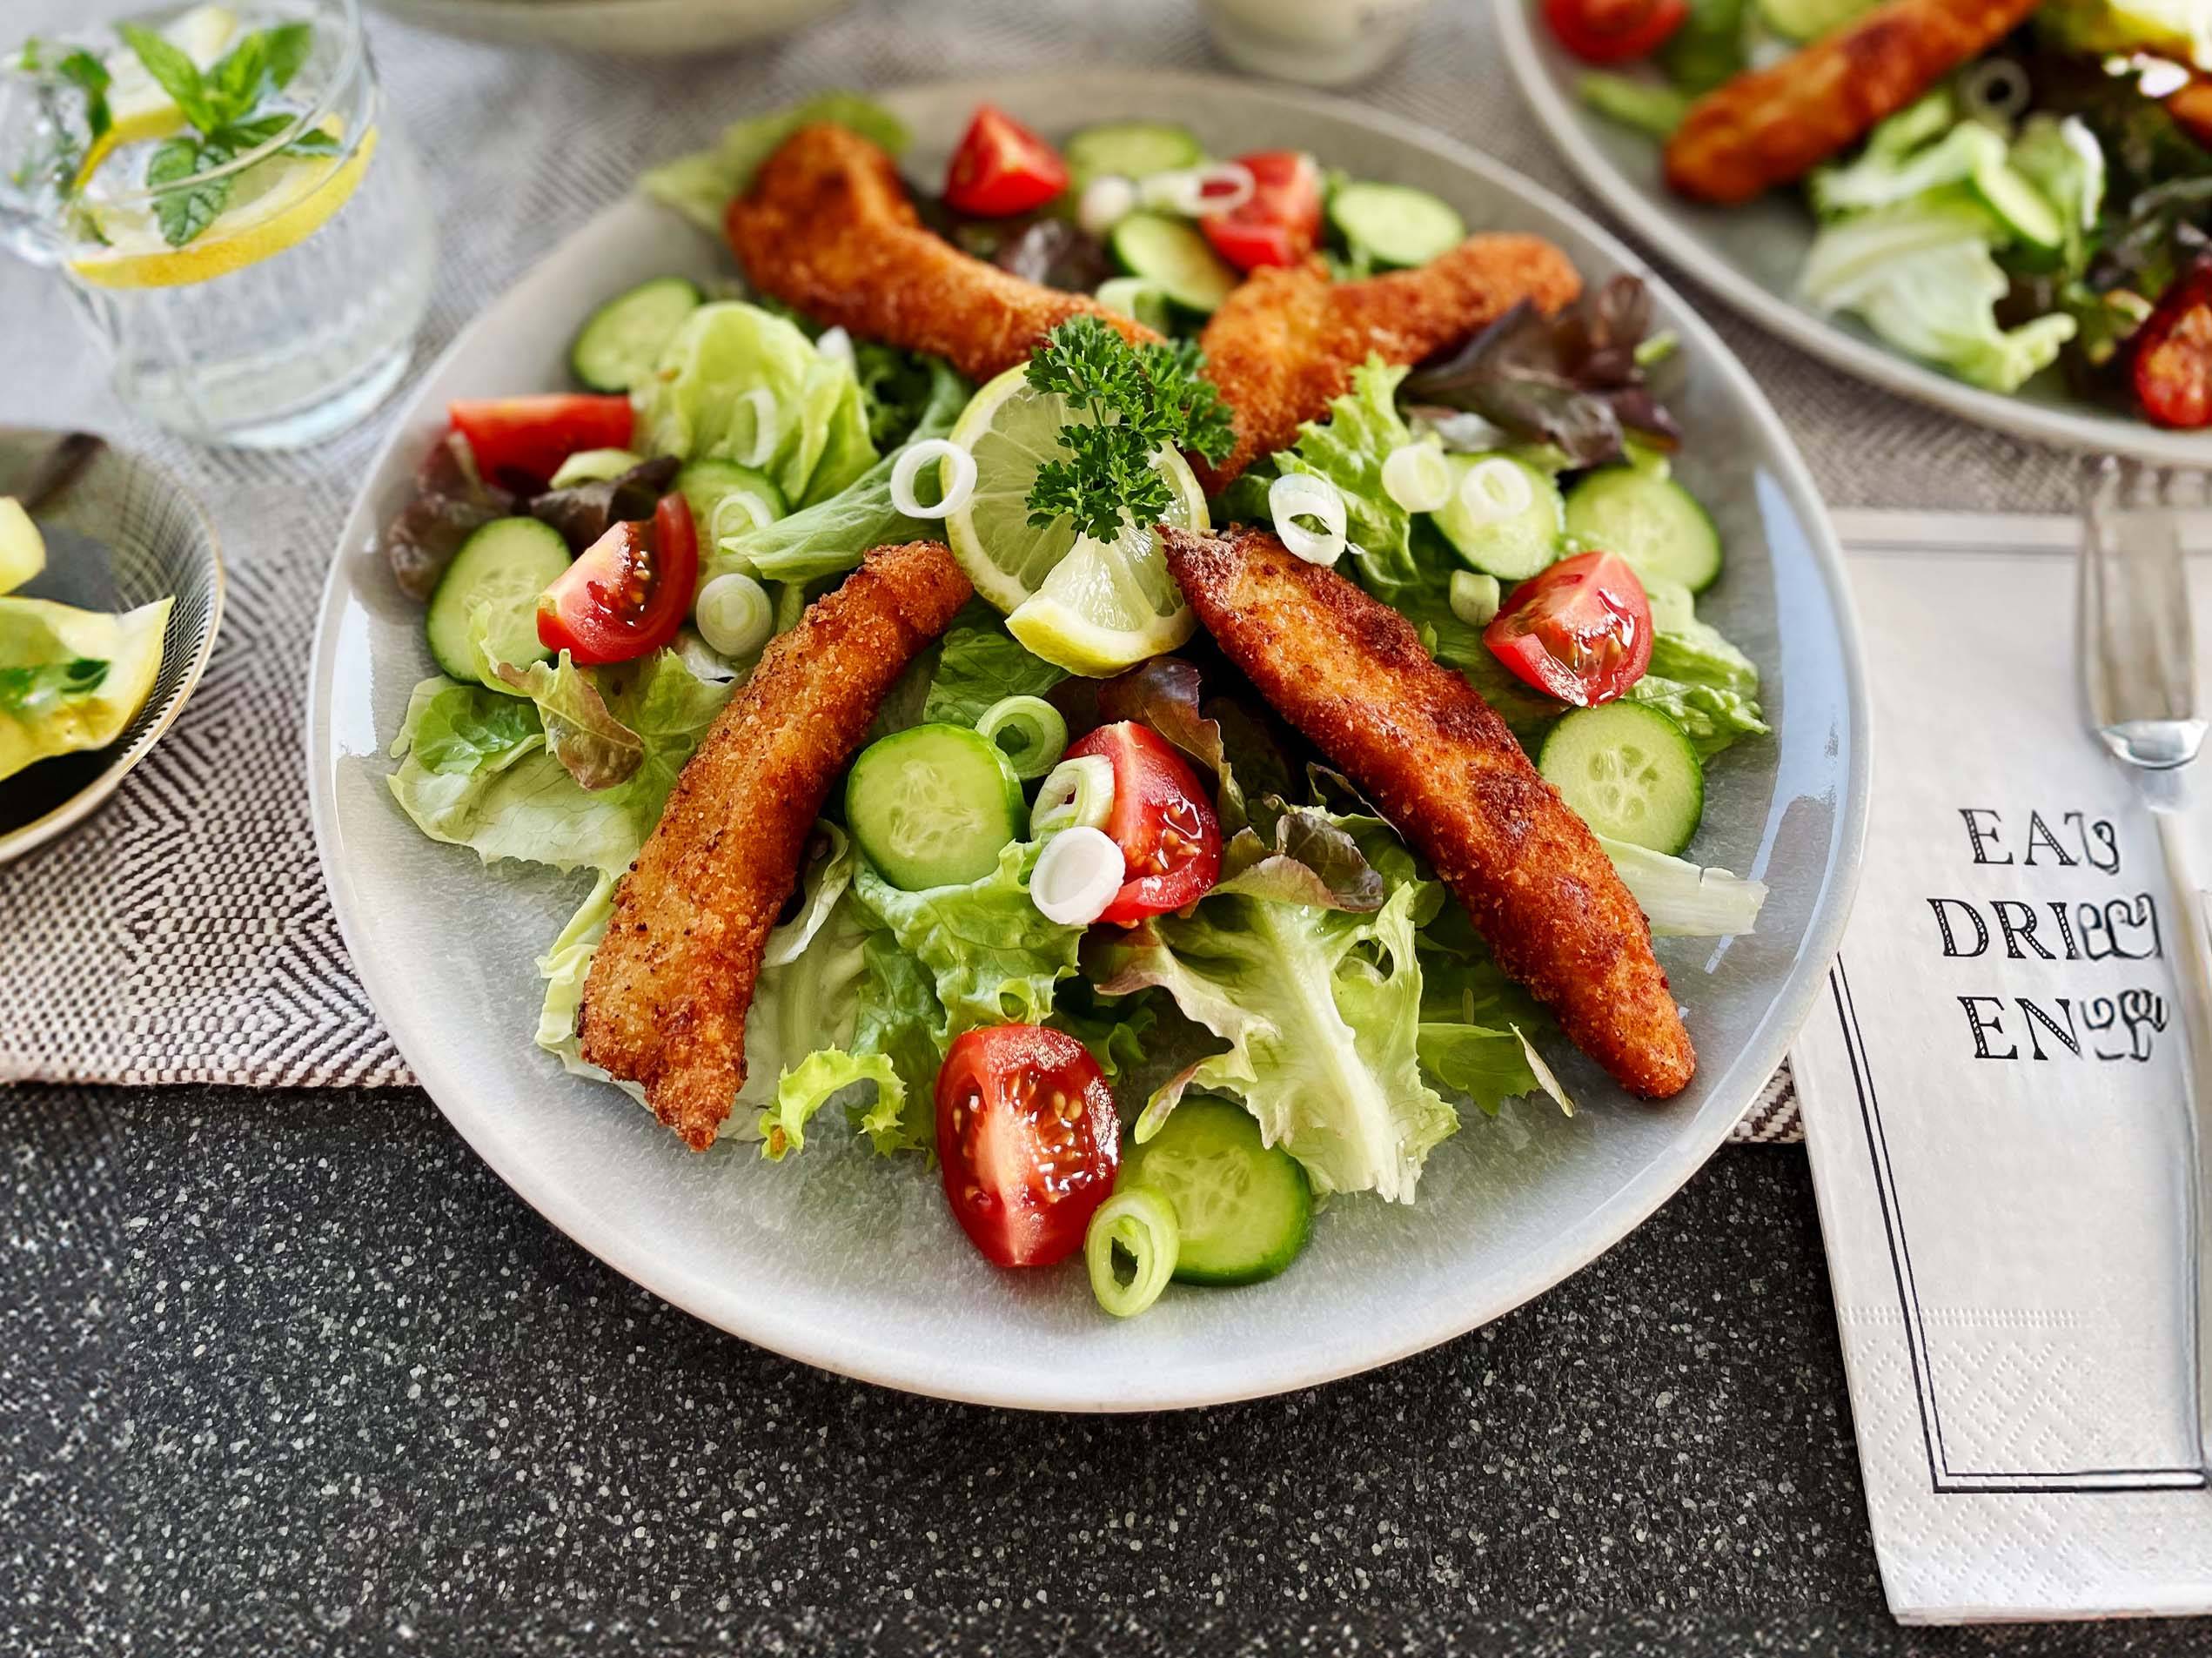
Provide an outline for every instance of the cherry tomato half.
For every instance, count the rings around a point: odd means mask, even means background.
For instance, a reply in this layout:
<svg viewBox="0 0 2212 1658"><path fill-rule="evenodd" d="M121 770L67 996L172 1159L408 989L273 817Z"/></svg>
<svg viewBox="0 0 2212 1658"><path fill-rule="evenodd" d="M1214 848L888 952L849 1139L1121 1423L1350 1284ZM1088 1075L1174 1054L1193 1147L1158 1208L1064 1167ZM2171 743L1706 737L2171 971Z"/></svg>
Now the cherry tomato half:
<svg viewBox="0 0 2212 1658"><path fill-rule="evenodd" d="M943 195L947 205L960 211L984 217L1004 217L1032 211L1052 200L1068 188L1069 172L1061 157L1047 141L990 104L980 105L949 163Z"/></svg>
<svg viewBox="0 0 2212 1658"><path fill-rule="evenodd" d="M1066 758L1103 755L1112 764L1115 796L1106 831L1121 849L1129 877L1099 918L1121 926L1183 908L1210 891L1219 875L1223 840L1218 819L1190 765L1176 749L1150 728L1135 721L1102 726L1067 748Z"/></svg>
<svg viewBox="0 0 2212 1658"><path fill-rule="evenodd" d="M1545 0L1545 15L1555 36L1569 51L1587 62L1609 63L1646 56L1661 45L1681 26L1688 13L1687 0Z"/></svg>
<svg viewBox="0 0 2212 1658"><path fill-rule="evenodd" d="M1315 250L1321 235L1323 206L1319 170L1311 157L1294 151L1251 153L1236 159L1252 174L1256 189L1250 198L1231 211L1204 216L1199 224L1214 249L1239 270L1248 272L1263 265L1286 266L1299 264Z"/></svg>
<svg viewBox="0 0 2212 1658"><path fill-rule="evenodd" d="M1089 1218L1114 1186L1119 1156L1119 1125L1114 1097L1097 1063L1076 1038L1049 1028L1017 1024L971 1030L954 1041L939 1073L935 1093L938 1149L948 1199L956 1219L982 1253L1002 1267L1045 1265L1062 1260L1082 1246Z"/></svg>
<svg viewBox="0 0 2212 1658"><path fill-rule="evenodd" d="M537 621L540 641L548 650L567 650L579 665L593 665L633 660L659 649L673 640L690 607L698 572L698 544L694 523L685 496L673 493L660 499L652 520L625 520L613 525L540 596Z"/></svg>
<svg viewBox="0 0 2212 1658"><path fill-rule="evenodd" d="M2202 261L2176 279L2135 336L2133 376L2137 396L2148 418L2162 426L2192 429L2212 425L2212 260Z"/></svg>
<svg viewBox="0 0 2212 1658"><path fill-rule="evenodd" d="M1618 698L1644 675L1652 656L1653 628L1647 595L1633 568L1618 554L1592 551L1561 560L1517 587L1484 632L1485 643L1517 676L1542 692L1578 706L1594 707Z"/></svg>
<svg viewBox="0 0 2212 1658"><path fill-rule="evenodd" d="M528 493L543 487L569 454L594 448L628 448L633 433L635 414L627 396L548 394L449 403L451 426L466 438L480 475L488 480L514 483Z"/></svg>

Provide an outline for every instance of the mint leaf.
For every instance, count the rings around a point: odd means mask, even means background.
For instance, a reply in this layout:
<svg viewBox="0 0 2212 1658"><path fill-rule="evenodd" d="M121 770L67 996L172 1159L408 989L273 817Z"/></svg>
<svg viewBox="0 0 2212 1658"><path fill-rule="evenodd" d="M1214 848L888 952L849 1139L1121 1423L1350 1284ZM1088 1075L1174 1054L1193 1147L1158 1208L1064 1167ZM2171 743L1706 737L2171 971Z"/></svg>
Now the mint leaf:
<svg viewBox="0 0 2212 1658"><path fill-rule="evenodd" d="M53 66L55 74L80 88L85 95L87 127L94 139L104 137L113 123L105 95L112 80L109 70L100 59L81 47L68 53Z"/></svg>
<svg viewBox="0 0 2212 1658"><path fill-rule="evenodd" d="M164 239L171 247L183 246L206 230L227 202L233 183L231 177L202 178L198 176L231 158L228 150L220 145L178 137L162 143L148 163L145 178L148 188L154 191L154 208Z"/></svg>
<svg viewBox="0 0 2212 1658"><path fill-rule="evenodd" d="M314 36L313 24L298 21L261 31L260 37L265 44L268 77L274 90L284 90L295 77L312 53Z"/></svg>
<svg viewBox="0 0 2212 1658"><path fill-rule="evenodd" d="M222 124L201 72L188 54L162 36L137 24L125 23L118 26L121 35L159 86L167 92L192 126L205 133Z"/></svg>
<svg viewBox="0 0 2212 1658"><path fill-rule="evenodd" d="M278 112L271 115L232 123L225 126L214 136L218 142L239 153L257 148L282 135L298 117L288 112Z"/></svg>
<svg viewBox="0 0 2212 1658"><path fill-rule="evenodd" d="M323 131L310 128L302 131L297 137L285 145L283 153L305 156L333 156L340 153L341 147L339 142Z"/></svg>
<svg viewBox="0 0 2212 1658"><path fill-rule="evenodd" d="M255 32L246 36L208 71L206 79L215 121L218 127L237 121L249 114L260 103L267 71L267 44L265 35Z"/></svg>

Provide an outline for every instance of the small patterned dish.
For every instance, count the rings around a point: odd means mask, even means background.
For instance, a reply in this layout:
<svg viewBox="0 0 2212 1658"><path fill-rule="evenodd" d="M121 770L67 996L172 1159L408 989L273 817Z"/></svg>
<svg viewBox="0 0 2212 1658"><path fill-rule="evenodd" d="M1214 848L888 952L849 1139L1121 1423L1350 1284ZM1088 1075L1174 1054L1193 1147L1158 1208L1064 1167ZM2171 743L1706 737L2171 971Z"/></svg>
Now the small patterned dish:
<svg viewBox="0 0 2212 1658"><path fill-rule="evenodd" d="M210 660L223 607L224 574L215 532L199 506L170 474L89 434L0 426L0 494L23 498L47 541L48 568L18 593L90 609L120 612L169 596L175 600L164 632L162 664L145 703L117 739L104 748L41 760L0 783L0 864L64 834L104 802L175 721Z"/></svg>

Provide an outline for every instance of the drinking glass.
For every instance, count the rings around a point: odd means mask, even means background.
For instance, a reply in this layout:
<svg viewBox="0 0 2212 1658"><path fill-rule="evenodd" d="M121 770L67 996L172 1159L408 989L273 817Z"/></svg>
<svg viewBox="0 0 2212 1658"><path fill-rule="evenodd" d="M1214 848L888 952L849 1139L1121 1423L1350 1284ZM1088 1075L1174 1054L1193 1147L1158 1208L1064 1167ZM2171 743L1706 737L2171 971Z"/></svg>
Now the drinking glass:
<svg viewBox="0 0 2212 1658"><path fill-rule="evenodd" d="M53 79L23 70L0 76L0 241L20 256L56 271L103 355L118 397L154 421L201 440L264 448L299 446L331 435L368 413L400 379L426 305L435 254L435 225L416 162L385 106L355 0L238 0L237 33L294 21L313 25L312 49L276 108L295 118L284 131L231 159L146 189L120 152L74 191L33 178L23 162L51 148L73 105ZM204 232L173 248L160 232L161 209L198 191L222 191L225 205ZM179 24L180 10L133 18L152 30ZM111 32L79 43L119 64ZM329 153L306 157L286 151L304 137ZM42 43L39 57L50 63L66 43Z"/></svg>

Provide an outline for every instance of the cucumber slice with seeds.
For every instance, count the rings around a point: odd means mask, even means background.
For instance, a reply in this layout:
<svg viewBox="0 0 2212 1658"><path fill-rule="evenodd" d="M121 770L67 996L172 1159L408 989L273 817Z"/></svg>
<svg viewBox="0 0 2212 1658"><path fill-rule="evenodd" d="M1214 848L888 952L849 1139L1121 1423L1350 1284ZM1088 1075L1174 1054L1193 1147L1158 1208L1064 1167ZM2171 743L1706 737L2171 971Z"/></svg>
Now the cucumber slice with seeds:
<svg viewBox="0 0 2212 1658"><path fill-rule="evenodd" d="M1445 507L1436 514L1433 521L1465 561L1475 569L1511 583L1533 576L1561 556L1565 523L1561 493L1552 475L1511 455L1447 455L1452 472L1452 493ZM1468 473L1477 465L1492 460L1518 468L1525 476L1532 490L1529 506L1511 518L1479 521L1461 501L1460 488Z"/></svg>
<svg viewBox="0 0 2212 1658"><path fill-rule="evenodd" d="M1068 139L1062 151L1077 191L1092 178L1116 174L1136 180L1160 172L1197 166L1206 159L1203 147L1188 128L1169 124L1134 121L1098 124L1080 130Z"/></svg>
<svg viewBox="0 0 2212 1658"><path fill-rule="evenodd" d="M1451 207L1431 193L1409 186L1351 181L1334 191L1328 207L1331 221L1355 250L1364 249L1377 265L1404 267L1422 266L1459 244L1466 237L1464 221Z"/></svg>
<svg viewBox="0 0 2212 1658"><path fill-rule="evenodd" d="M847 825L862 853L892 884L908 891L970 883L994 871L1002 850L1016 837L1027 809L1020 781L1004 754L989 740L968 727L933 722L894 734L870 745L854 764L846 786Z"/></svg>
<svg viewBox="0 0 2212 1658"><path fill-rule="evenodd" d="M1111 247L1116 258L1130 274L1145 279L1163 292L1172 304L1201 314L1211 313L1237 286L1239 274L1217 254L1198 230L1187 222L1160 214L1142 211L1123 218L1111 233Z"/></svg>
<svg viewBox="0 0 2212 1658"><path fill-rule="evenodd" d="M1614 552L1627 560L1640 574L1679 581L1693 593L1701 592L1719 576L1722 564L1722 544L1710 515L1694 498L1672 480L1639 468L1615 467L1592 473L1565 497L1565 526L1567 534L1587 548Z"/></svg>
<svg viewBox="0 0 2212 1658"><path fill-rule="evenodd" d="M513 690L490 673L472 637L475 613L483 605L493 608L484 644L494 659L520 667L550 658L537 634L536 611L539 595L571 566L567 544L552 527L531 518L505 518L483 525L464 543L432 595L426 615L426 632L432 654L441 671L458 681L481 682L498 691Z"/></svg>
<svg viewBox="0 0 2212 1658"><path fill-rule="evenodd" d="M1223 1285L1253 1283L1281 1273L1304 1248L1311 1230L1311 1185L1302 1166L1284 1151L1264 1144L1257 1123L1242 1105L1203 1095L1180 1101L1150 1139L1129 1149L1119 1187L1149 1186L1168 1198L1176 1210L1181 1239L1173 1278L1178 1282Z"/></svg>
<svg viewBox="0 0 2212 1658"><path fill-rule="evenodd" d="M1569 805L1600 836L1672 855L1681 853L1697 832L1704 808L1704 775L1694 747L1680 727L1663 712L1641 703L1619 701L1571 713L1558 722L1542 744L1538 768Z"/></svg>
<svg viewBox="0 0 2212 1658"><path fill-rule="evenodd" d="M571 345L570 368L579 382L593 391L606 393L625 393L651 377L666 346L693 312L704 302L700 287L685 278L667 277L648 280L604 305L586 321Z"/></svg>

